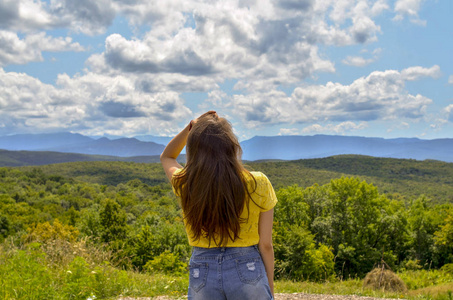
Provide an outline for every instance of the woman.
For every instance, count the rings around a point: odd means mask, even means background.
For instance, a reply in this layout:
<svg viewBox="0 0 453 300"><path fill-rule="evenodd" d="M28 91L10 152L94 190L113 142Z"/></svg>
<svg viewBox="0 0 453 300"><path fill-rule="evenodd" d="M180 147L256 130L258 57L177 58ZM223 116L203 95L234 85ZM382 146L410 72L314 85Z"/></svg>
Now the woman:
<svg viewBox="0 0 453 300"><path fill-rule="evenodd" d="M190 244L193 250L189 265L190 273L188 299L207 300L227 299L250 300L255 299L260 300L273 299L274 254L272 240L273 208L277 201L274 190L266 176L259 172L249 172L241 165L240 158L242 150L229 122L225 119L220 117L212 110L192 121L167 145L161 156L161 162L167 176L170 180L176 194L181 200L184 222ZM186 145L187 162L184 168L175 160Z"/></svg>

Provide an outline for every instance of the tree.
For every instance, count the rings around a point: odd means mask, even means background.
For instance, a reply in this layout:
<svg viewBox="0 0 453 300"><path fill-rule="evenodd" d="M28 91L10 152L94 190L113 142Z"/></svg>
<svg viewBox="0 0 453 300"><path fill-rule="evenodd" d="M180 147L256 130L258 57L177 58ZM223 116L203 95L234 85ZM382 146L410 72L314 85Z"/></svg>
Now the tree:
<svg viewBox="0 0 453 300"><path fill-rule="evenodd" d="M277 192L278 204L275 208L275 219L282 223L290 225L296 225L309 224L310 220L308 213L309 206L304 200L304 190L296 185L295 185L280 189Z"/></svg>
<svg viewBox="0 0 453 300"><path fill-rule="evenodd" d="M334 256L330 248L322 244L316 247L313 236L304 226L280 224L276 223L273 236L276 265L276 277L288 277L297 280L309 280L320 281L325 280L334 274Z"/></svg>
<svg viewBox="0 0 453 300"><path fill-rule="evenodd" d="M379 194L376 187L356 178L342 178L331 180L331 183L321 187L315 186L306 189L304 198L308 200L310 207L309 211L313 219L310 228L316 242L332 247L335 256L336 272L344 276L353 275L363 275L372 269L373 265L381 259L384 250L387 262L392 264L396 259L391 246L389 236L398 237L404 233L404 229L395 231L395 228L405 223L400 220L400 215L395 212L403 208L394 205L384 196Z"/></svg>
<svg viewBox="0 0 453 300"><path fill-rule="evenodd" d="M101 238L103 242L108 242L117 240L125 238L127 233L127 219L125 211L122 209L118 203L111 199L107 199L100 213L100 224L102 228Z"/></svg>
<svg viewBox="0 0 453 300"><path fill-rule="evenodd" d="M5 216L0 213L0 238L4 238L7 237L11 229L10 227L11 227L9 219Z"/></svg>
<svg viewBox="0 0 453 300"><path fill-rule="evenodd" d="M443 263L453 263L453 207L451 207L448 212L444 225L440 226L439 230L434 233L435 244L439 249L441 253L444 256Z"/></svg>
<svg viewBox="0 0 453 300"><path fill-rule="evenodd" d="M418 260L427 265L433 260L434 233L436 229L436 218L429 209L428 205L429 201L425 196L421 196L414 201L410 206L408 218L411 236L411 246L413 259Z"/></svg>

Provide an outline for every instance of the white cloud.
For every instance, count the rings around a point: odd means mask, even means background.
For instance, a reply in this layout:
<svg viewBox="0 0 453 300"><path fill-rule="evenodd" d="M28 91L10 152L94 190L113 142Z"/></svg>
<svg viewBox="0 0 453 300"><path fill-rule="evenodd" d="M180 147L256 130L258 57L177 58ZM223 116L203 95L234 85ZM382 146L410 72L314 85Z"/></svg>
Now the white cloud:
<svg viewBox="0 0 453 300"><path fill-rule="evenodd" d="M94 1L90 0L79 0L75 1L71 0L52 0L48 9L52 16L52 22L51 26L55 28L62 27L67 27L76 32L80 32L85 34L94 35L103 33L112 23L117 14L117 11L113 1L109 0L98 0Z"/></svg>
<svg viewBox="0 0 453 300"><path fill-rule="evenodd" d="M191 118L191 112L176 92L167 92L144 93L135 89L135 78L128 76L121 76L111 77L91 73L72 78L67 75L59 75L56 86L45 84L34 78L27 75L11 72L5 72L0 68L0 119L7 120L8 126L0 129L1 133L45 131L57 131L68 130L89 134L121 134L150 133L150 127L153 134L171 134L177 130L177 121Z"/></svg>
<svg viewBox="0 0 453 300"><path fill-rule="evenodd" d="M315 71L334 71L333 64L328 61L321 59L316 46L301 42L287 45L273 46L269 49L259 49L270 46L250 44L253 36L240 37L238 32L232 33L233 28L220 22L218 29L221 33L207 29L217 26L213 20L204 20L197 30L190 28L181 29L175 37L168 40L159 40L152 36L148 36L143 40L127 40L118 34L111 35L106 40L106 51L96 65L98 68L103 65L102 69L111 67L119 72L146 73L151 74L178 74L188 76L203 76L222 81L229 78L236 78L243 79L236 88L259 89L275 86L283 82L288 83L297 82L309 76ZM264 41L258 42L265 45ZM241 43L248 40L246 44ZM203 32L202 36L199 32Z"/></svg>
<svg viewBox="0 0 453 300"><path fill-rule="evenodd" d="M395 12L402 14L405 14L413 16L417 16L422 2L424 0L396 0L394 8Z"/></svg>
<svg viewBox="0 0 453 300"><path fill-rule="evenodd" d="M343 61L342 59L342 63L353 66L362 67L370 64L374 62L376 60L373 58L365 59L364 57L358 56L347 56Z"/></svg>
<svg viewBox="0 0 453 300"><path fill-rule="evenodd" d="M110 35L106 40L106 52L90 58L90 65L96 67L95 72L122 72L158 74L163 73L212 78L218 82L231 78L240 79L235 89L262 90L269 90L283 83L288 84L297 83L317 72L331 72L335 70L333 63L320 55L317 44L338 45L347 45L376 41L381 28L372 20L388 8L384 0L375 1L372 6L364 1L314 1L310 0L298 1L287 0L273 1L225 1L219 2L206 1L192 2L175 0L157 4L153 1L114 1L116 11L128 17L131 23L136 25L147 24L151 29L141 38L128 39L118 34ZM330 19L326 20L326 13Z"/></svg>
<svg viewBox="0 0 453 300"><path fill-rule="evenodd" d="M22 0L14 1L0 0L5 12L6 27L17 28L16 24L22 24L22 30L38 30L64 27L76 32L93 35L103 33L118 15L126 17L133 26L146 26L151 29L140 37L128 39L118 34L111 35L105 40L106 52L90 57L89 62L93 72L116 73L124 72L156 74L160 73L175 74L191 77L207 77L218 82L231 78L239 79L238 89L269 90L283 83L290 84L299 82L317 72L334 72L334 64L320 55L317 44L346 45L376 41L380 29L373 19L388 8L384 0L375 1L372 5L365 1L337 1L327 0L319 1L309 0L297 1L289 0L269 1L194 1L172 0L162 2L135 0L121 1L117 0L81 1L55 0L48 2L40 0ZM42 21L27 25L25 8L28 4L36 10L36 18ZM40 52L22 62L40 59Z"/></svg>
<svg viewBox="0 0 453 300"><path fill-rule="evenodd" d="M446 119L447 117L448 121L453 122L453 104L451 104L449 105L443 109L443 111L446 115Z"/></svg>
<svg viewBox="0 0 453 300"><path fill-rule="evenodd" d="M295 135L299 135L300 134L300 130L297 128L280 128L278 135L281 136Z"/></svg>
<svg viewBox="0 0 453 300"><path fill-rule="evenodd" d="M0 30L0 66L11 64L25 64L34 61L43 61L42 52L45 51L57 52L64 51L84 51L84 49L79 43L73 43L71 37L61 38L55 38L47 35L43 32L35 34L29 34L24 39L20 39L17 34L9 31Z"/></svg>
<svg viewBox="0 0 453 300"><path fill-rule="evenodd" d="M396 124L392 124L391 126L386 129L387 133L394 132L392 131L399 130L406 130L410 128L410 124L408 122L404 122L404 121L402 122L396 122Z"/></svg>
<svg viewBox="0 0 453 300"><path fill-rule="evenodd" d="M389 9L389 7L386 0L377 0L373 5L371 9L371 12L373 16L376 16Z"/></svg>
<svg viewBox="0 0 453 300"><path fill-rule="evenodd" d="M233 99L234 105L234 115L239 117L251 127L264 123L309 123L334 122L359 121L388 120L419 120L424 116L428 105L432 103L431 99L421 95L411 95L405 88L405 81L419 78L425 69L411 68L412 72L399 72L394 70L382 71L376 71L365 77L360 78L348 85L330 82L325 85L316 85L297 87L289 98L284 92L257 93L245 96L236 94ZM427 74L436 73L428 70Z"/></svg>
<svg viewBox="0 0 453 300"><path fill-rule="evenodd" d="M440 77L441 75L441 71L439 65L435 65L430 68L426 68L419 66L412 67L405 69L401 70L401 74L405 80L410 81L418 80L423 77L430 77L436 79Z"/></svg>
<svg viewBox="0 0 453 300"><path fill-rule="evenodd" d="M385 1L378 0L370 7L368 1L359 1L339 0L337 1L325 0L323 1L316 1L315 10L316 16L320 16L325 20L325 13L334 24L329 26L325 21L314 20L312 29L313 34L320 37L322 42L338 45L348 45L356 43L360 43L373 42L377 40L377 34L381 32L380 27L371 19L385 11L388 7ZM348 27L344 26L348 20L353 24Z"/></svg>
<svg viewBox="0 0 453 300"><path fill-rule="evenodd" d="M35 31L41 29L45 29L50 27L52 22L52 15L47 11L45 2L30 0L0 0L0 28L7 28L11 30L28 31Z"/></svg>
<svg viewBox="0 0 453 300"><path fill-rule="evenodd" d="M382 48L377 48L373 50L372 53L374 55L378 55L382 52Z"/></svg>
<svg viewBox="0 0 453 300"><path fill-rule="evenodd" d="M221 107L227 112L250 127L271 123L295 123L338 124L323 130L337 131L359 130L362 122L380 119L420 119L431 100L421 95L412 95L404 87L406 81L428 77L437 78L441 75L438 65L431 68L413 67L400 71L374 72L347 85L337 83L303 86L301 82L322 72L335 72L335 65L322 51L327 47L360 44L368 45L378 40L381 29L376 19L390 8L386 0L367 1L335 0L256 0L195 1L173 0L164 1L124 0L50 0L0 0L0 26L7 29L0 32L0 66L42 61L42 51L83 51L83 47L68 38L52 37L38 31L50 29L60 29L79 34L98 35L104 33L117 17L126 18L135 35L110 34L105 40L105 51L93 54L87 61L84 75L74 76L60 75L56 86L46 85L31 77L22 77L15 73L0 73L1 78L10 85L0 85L0 106L11 112L8 116L1 112L1 117L8 118L17 128L32 129L31 125L44 128L64 128L92 134L96 131L114 134L148 130L149 125L161 134L172 133L178 128L172 121L188 117L191 112L180 96L185 92L205 92L209 95L198 108ZM395 5L395 12L403 18L407 16L414 22L419 19L418 14L421 1L399 1ZM378 48L366 55L345 57L343 63L356 66L364 66L376 60L381 50ZM226 80L234 80L234 96L219 87ZM290 96L277 89L282 86L298 86ZM282 132L292 133L293 128L289 125ZM14 111L23 104L23 112Z"/></svg>
<svg viewBox="0 0 453 300"><path fill-rule="evenodd" d="M16 30L24 32L33 32L42 30L67 27L76 32L80 32L91 35L103 33L106 29L111 24L117 13L114 2L110 0L95 0L97 1L83 0L74 1L68 0L51 0L50 2L39 0L0 0L0 26L12 30Z"/></svg>
<svg viewBox="0 0 453 300"><path fill-rule="evenodd" d="M453 75L450 75L448 79L448 84L453 84Z"/></svg>
<svg viewBox="0 0 453 300"><path fill-rule="evenodd" d="M395 21L399 21L403 20L405 16L409 17L411 22L418 25L422 26L426 26L426 21L420 19L418 13L420 9L421 5L424 0L397 0L395 3L394 10L396 14L394 18Z"/></svg>
<svg viewBox="0 0 453 300"><path fill-rule="evenodd" d="M304 128L302 130L303 133L308 134L325 133L344 134L348 132L350 132L364 129L368 126L367 122L362 122L357 124L353 122L349 121L348 121L337 124L328 124L324 126L323 126L319 124L314 124Z"/></svg>
<svg viewBox="0 0 453 300"><path fill-rule="evenodd" d="M181 0L153 1L129 0L128 1L114 0L115 6L118 12L119 13L124 15L128 18L131 25L139 27L143 25L152 25L150 31L156 36L167 36L172 34L182 28L188 19L188 15L186 13L194 9L194 4L188 1Z"/></svg>
<svg viewBox="0 0 453 300"><path fill-rule="evenodd" d="M361 43L376 40L376 34L380 32L380 28L372 20L389 8L385 0L378 0L371 3L364 1L302 0L296 1L292 0L232 1L210 1L206 0L194 1L175 0L159 1L129 0L125 1L117 0L80 0L76 1L66 0L53 0L49 2L41 0L0 0L0 23L3 27L16 30L29 31L66 27L74 31L92 35L103 33L117 16L125 16L133 26L140 26L145 25L150 27L150 34L156 37L164 37L175 36L184 25L194 21L199 25L198 14L204 15L209 21L216 20L231 28L233 34L239 34L238 37L250 30L258 32L260 28L272 29L273 25L289 25L288 29L308 40L324 43L345 44ZM212 29L217 30L218 23ZM281 33L288 35L289 31Z"/></svg>

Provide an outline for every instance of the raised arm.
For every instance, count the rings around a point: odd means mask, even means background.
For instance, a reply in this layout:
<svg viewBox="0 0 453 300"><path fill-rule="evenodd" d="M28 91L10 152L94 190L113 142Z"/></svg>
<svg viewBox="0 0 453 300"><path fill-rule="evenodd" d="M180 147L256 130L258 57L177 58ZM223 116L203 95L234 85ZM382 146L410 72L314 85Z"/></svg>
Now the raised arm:
<svg viewBox="0 0 453 300"><path fill-rule="evenodd" d="M161 162L167 177L171 181L174 172L182 167L176 160L182 150L186 144L187 138L189 134L191 128L197 121L198 117L197 119L193 120L179 133L169 142L164 150L160 156L160 160ZM210 111L200 116L200 118L208 114L216 114L216 111Z"/></svg>
<svg viewBox="0 0 453 300"><path fill-rule="evenodd" d="M186 143L189 132L192 125L192 120L186 127L169 142L160 156L160 160L165 172L168 179L171 180L174 172L182 167L177 161L176 159L184 147Z"/></svg>

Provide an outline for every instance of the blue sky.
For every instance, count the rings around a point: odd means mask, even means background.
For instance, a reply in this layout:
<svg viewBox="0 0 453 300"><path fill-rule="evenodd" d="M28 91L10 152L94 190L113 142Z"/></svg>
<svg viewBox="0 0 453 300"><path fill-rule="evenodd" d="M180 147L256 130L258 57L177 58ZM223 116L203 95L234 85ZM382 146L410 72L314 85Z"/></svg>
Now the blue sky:
<svg viewBox="0 0 453 300"><path fill-rule="evenodd" d="M417 137L425 139L453 138L453 2L442 0L356 0L265 0L207 1L78 0L0 0L0 135L68 131L91 135L111 135L132 136L145 134L171 136L204 111L213 109L231 121L240 140L259 135L294 135L333 134L391 138L400 137Z"/></svg>

